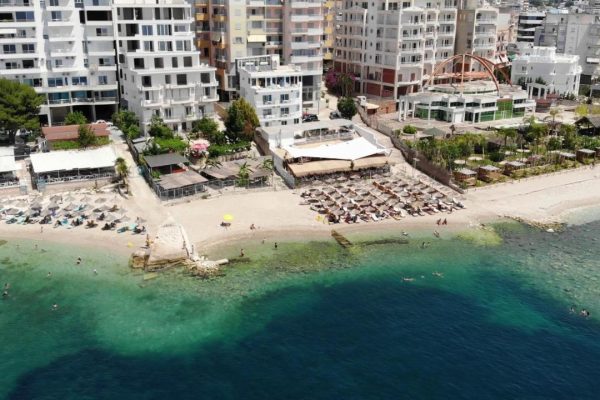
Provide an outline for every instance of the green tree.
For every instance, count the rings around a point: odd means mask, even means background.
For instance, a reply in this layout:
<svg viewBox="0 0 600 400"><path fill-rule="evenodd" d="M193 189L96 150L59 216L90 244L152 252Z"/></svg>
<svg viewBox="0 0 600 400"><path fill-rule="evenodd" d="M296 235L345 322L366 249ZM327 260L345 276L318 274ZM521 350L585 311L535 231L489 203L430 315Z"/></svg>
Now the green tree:
<svg viewBox="0 0 600 400"><path fill-rule="evenodd" d="M501 128L498 130L498 134L504 138L504 146L506 149L507 145L508 139L513 139L517 137L517 133L516 129L512 128Z"/></svg>
<svg viewBox="0 0 600 400"><path fill-rule="evenodd" d="M12 139L17 130L21 128L36 131L39 129L39 121L38 116L40 107L44 100L43 96L37 94L33 88L15 81L4 79L0 79L0 127L8 132Z"/></svg>
<svg viewBox="0 0 600 400"><path fill-rule="evenodd" d="M115 168L120 180L123 185L123 186L127 187L127 178L129 174L129 168L125 159L121 157L118 157L115 161Z"/></svg>
<svg viewBox="0 0 600 400"><path fill-rule="evenodd" d="M352 97L354 90L354 79L350 75L342 73L338 75L337 82L341 96L344 97Z"/></svg>
<svg viewBox="0 0 600 400"><path fill-rule="evenodd" d="M193 122L192 127L192 132L201 134L206 137L213 135L218 129L218 123L211 118L207 117L204 117L201 119Z"/></svg>
<svg viewBox="0 0 600 400"><path fill-rule="evenodd" d="M78 142L80 147L85 148L95 145L97 141L97 139L92 129L89 125L81 124L78 129Z"/></svg>
<svg viewBox="0 0 600 400"><path fill-rule="evenodd" d="M357 111L354 101L351 97L343 97L338 100L337 107L343 118L351 120L354 115L356 115Z"/></svg>
<svg viewBox="0 0 600 400"><path fill-rule="evenodd" d="M67 114L65 118L64 123L66 125L83 125L88 123L87 119L83 113L79 111L75 111Z"/></svg>
<svg viewBox="0 0 600 400"><path fill-rule="evenodd" d="M121 110L116 112L112 115L112 120L113 124L123 131L127 128L131 126L139 126L139 121L135 113L131 111L125 110Z"/></svg>
<svg viewBox="0 0 600 400"><path fill-rule="evenodd" d="M168 127L160 116L153 115L151 119L150 126L148 130L149 135L155 137L167 139L170 139L174 137L174 134L171 128Z"/></svg>
<svg viewBox="0 0 600 400"><path fill-rule="evenodd" d="M241 98L232 102L232 103L227 110L225 119L226 135L230 141L235 142L242 140L252 139L255 131L259 124L259 120L255 110L245 99Z"/></svg>

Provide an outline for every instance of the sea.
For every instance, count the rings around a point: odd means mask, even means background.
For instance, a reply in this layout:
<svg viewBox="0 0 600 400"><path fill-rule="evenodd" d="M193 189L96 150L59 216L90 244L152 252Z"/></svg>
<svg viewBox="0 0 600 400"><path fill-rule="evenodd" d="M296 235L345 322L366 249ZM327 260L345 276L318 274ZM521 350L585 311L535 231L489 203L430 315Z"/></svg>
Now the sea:
<svg viewBox="0 0 600 400"><path fill-rule="evenodd" d="M500 223L451 235L443 231L440 240L425 232L377 237L354 237L351 248L343 248L334 241L280 242L277 249L270 243L246 243L244 259L238 259L239 245L219 250L234 261L211 279L194 278L182 270L165 271L153 279L129 268L126 256L95 249L11 239L0 242L0 284L9 283L9 295L0 300L0 399L485 399L600 399L600 222L584 215L560 232L547 232L515 223ZM579 314L582 308L591 312L588 318Z"/></svg>

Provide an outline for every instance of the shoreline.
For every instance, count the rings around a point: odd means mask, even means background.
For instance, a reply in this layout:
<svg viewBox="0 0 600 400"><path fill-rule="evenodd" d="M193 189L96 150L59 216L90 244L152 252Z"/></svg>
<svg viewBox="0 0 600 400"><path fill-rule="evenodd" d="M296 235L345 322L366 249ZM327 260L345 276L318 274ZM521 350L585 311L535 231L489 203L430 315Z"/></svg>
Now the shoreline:
<svg viewBox="0 0 600 400"><path fill-rule="evenodd" d="M568 223L569 216L600 205L600 168L573 170L557 175L539 177L506 185L491 186L455 195L465 204L466 208L455 212L404 218L400 220L389 219L377 222L362 222L358 224L325 224L316 219L317 213L301 204L300 190L265 191L250 193L231 194L209 199L198 199L178 204L158 205L146 208L138 202L145 199L130 198L126 203L138 215L152 219L147 223L152 237L160 220L172 219L181 224L200 254L209 255L226 248L243 247L244 243L267 241L271 242L333 240L330 230L335 230L352 240L361 236L377 238L383 236L401 235L404 230L410 234L421 233L429 236L437 229L442 236L472 229L481 225L507 219L519 219L527 223L538 224ZM77 228L69 230L44 226L44 233L40 233L40 225L8 225L0 222L0 240L20 239L100 248L128 255L145 244L145 235L117 234L113 231ZM224 214L231 214L235 217L230 228L223 228L220 223ZM438 218L448 218L448 226L436 226ZM258 229L250 230L250 225L255 225Z"/></svg>

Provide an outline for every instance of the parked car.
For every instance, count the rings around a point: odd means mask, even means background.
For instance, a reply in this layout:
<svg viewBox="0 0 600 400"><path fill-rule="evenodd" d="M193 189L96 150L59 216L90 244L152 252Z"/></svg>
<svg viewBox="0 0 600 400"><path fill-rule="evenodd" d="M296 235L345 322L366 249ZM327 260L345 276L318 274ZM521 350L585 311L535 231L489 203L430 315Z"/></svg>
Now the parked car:
<svg viewBox="0 0 600 400"><path fill-rule="evenodd" d="M304 114L302 120L302 122L310 122L319 121L318 116L314 114Z"/></svg>
<svg viewBox="0 0 600 400"><path fill-rule="evenodd" d="M329 113L329 118L333 120L334 119L341 119L342 117L341 113L338 111L333 111Z"/></svg>

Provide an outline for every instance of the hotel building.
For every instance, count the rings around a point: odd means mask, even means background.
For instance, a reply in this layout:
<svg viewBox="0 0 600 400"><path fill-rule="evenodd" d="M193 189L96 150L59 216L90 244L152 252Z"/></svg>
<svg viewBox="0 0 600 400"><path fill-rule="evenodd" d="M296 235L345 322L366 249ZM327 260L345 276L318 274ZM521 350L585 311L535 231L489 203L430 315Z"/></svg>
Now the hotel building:
<svg viewBox="0 0 600 400"><path fill-rule="evenodd" d="M355 91L374 97L396 99L402 95L419 91L424 81L427 80L438 63L454 55L456 27L457 4L456 0L421 0L374 2L344 0L340 10L341 16L336 34L334 65L336 71L354 74L357 78Z"/></svg>
<svg viewBox="0 0 600 400"><path fill-rule="evenodd" d="M192 29L192 7L184 0L114 0L114 15L115 23L121 97L121 102L129 109L135 112L145 130L153 115L160 116L166 124L179 131L191 128L191 122L213 113L213 105L217 100L217 82L215 78L215 69L200 62L200 54L194 46L195 35Z"/></svg>
<svg viewBox="0 0 600 400"><path fill-rule="evenodd" d="M108 119L117 108L118 94L112 13L110 0L0 0L0 77L21 82L34 88L36 92L43 95L45 100L40 111L40 119L43 124L61 123L70 111L82 111L89 120Z"/></svg>
<svg viewBox="0 0 600 400"><path fill-rule="evenodd" d="M282 64L299 66L302 74L302 98L304 107L316 107L319 100L323 68L323 42L324 28L323 0L195 0L196 16L196 40L203 59L217 68L217 78L219 82L219 93L222 100L226 101L236 98L239 94L240 86L235 68L236 59L264 55L279 55Z"/></svg>

